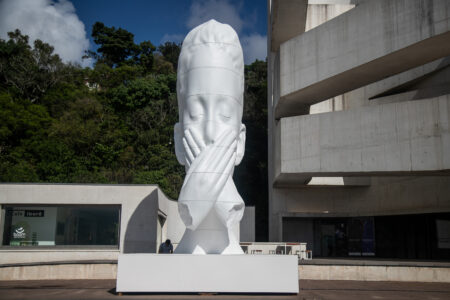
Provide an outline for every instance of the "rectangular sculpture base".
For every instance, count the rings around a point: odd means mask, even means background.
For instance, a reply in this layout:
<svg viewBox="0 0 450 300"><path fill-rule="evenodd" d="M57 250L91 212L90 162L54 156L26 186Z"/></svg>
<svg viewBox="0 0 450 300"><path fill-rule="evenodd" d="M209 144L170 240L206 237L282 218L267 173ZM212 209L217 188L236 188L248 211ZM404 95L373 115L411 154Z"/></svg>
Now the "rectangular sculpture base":
<svg viewBox="0 0 450 300"><path fill-rule="evenodd" d="M117 283L116 288L117 292L187 293L198 292L237 293L298 293L299 289L298 266L297 256L293 255L200 255L178 254L120 254L118 260Z"/></svg>

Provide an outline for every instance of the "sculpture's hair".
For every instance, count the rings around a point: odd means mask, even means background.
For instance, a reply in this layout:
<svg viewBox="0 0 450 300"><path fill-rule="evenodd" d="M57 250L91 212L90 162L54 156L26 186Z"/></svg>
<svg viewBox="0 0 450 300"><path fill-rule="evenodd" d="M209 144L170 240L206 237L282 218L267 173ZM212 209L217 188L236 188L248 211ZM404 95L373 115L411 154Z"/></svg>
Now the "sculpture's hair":
<svg viewBox="0 0 450 300"><path fill-rule="evenodd" d="M242 48L237 34L231 26L220 23L214 20L211 20L196 27L188 33L183 42L178 62L177 81L177 86L178 102L180 113L183 108L180 97L183 92L184 83L182 77L193 68L212 67L219 67L230 70L236 74L241 81L239 85L244 92L244 62ZM194 59L197 51L203 47L212 47L215 52L225 56L227 62L226 66L216 66L206 65L209 60L205 60L205 66L193 65L199 61Z"/></svg>
<svg viewBox="0 0 450 300"><path fill-rule="evenodd" d="M191 61L192 53L194 53L197 48L207 45L215 47L215 50L222 52L230 58L232 63L232 65L228 67L241 76L243 75L244 67L243 55L241 45L237 34L231 26L220 23L214 20L211 20L198 26L189 32L183 42L178 65L178 74L183 74L191 68Z"/></svg>

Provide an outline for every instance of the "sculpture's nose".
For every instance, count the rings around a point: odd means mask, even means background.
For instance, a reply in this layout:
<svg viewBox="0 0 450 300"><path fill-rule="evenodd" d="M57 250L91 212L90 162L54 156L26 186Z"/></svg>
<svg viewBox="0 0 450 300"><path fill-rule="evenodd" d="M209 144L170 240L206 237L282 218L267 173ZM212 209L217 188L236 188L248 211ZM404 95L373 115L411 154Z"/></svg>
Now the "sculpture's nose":
<svg viewBox="0 0 450 300"><path fill-rule="evenodd" d="M204 129L205 130L204 135L205 139L205 143L206 145L213 144L216 136L217 136L217 129L216 122L212 121L213 120L208 120Z"/></svg>

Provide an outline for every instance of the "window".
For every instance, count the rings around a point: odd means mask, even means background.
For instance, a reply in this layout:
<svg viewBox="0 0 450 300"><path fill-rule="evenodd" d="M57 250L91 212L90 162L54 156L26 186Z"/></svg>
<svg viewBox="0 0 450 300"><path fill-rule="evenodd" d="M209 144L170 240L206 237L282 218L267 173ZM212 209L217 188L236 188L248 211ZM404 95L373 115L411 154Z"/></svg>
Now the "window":
<svg viewBox="0 0 450 300"><path fill-rule="evenodd" d="M3 238L3 245L18 246L44 246L67 245L118 245L119 236L120 212L120 206L104 205L91 205L75 206L69 205L47 206L24 206L20 205L10 206L4 206L5 212L5 218Z"/></svg>

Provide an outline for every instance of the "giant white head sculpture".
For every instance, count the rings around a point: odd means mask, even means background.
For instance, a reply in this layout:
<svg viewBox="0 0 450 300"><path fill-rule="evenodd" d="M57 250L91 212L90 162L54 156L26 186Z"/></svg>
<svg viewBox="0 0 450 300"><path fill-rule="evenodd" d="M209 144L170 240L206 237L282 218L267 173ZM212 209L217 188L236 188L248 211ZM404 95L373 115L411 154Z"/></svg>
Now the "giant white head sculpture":
<svg viewBox="0 0 450 300"><path fill-rule="evenodd" d="M242 49L236 32L228 25L211 20L194 28L186 37L183 43L178 63L177 86L177 94L179 109L179 122L175 126L175 146L177 158L180 164L185 165L187 173L179 198L179 211L187 229L177 249L179 253L242 253L236 233L244 208L244 204L235 187L232 178L234 166L239 164L243 158L245 146L245 127L242 123L244 83L244 65Z"/></svg>

